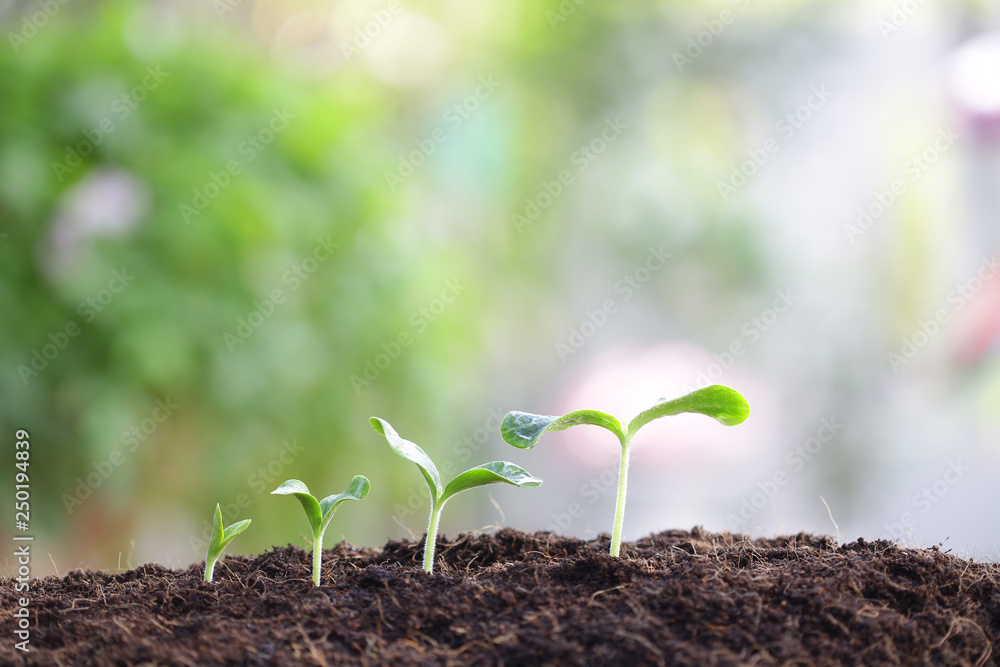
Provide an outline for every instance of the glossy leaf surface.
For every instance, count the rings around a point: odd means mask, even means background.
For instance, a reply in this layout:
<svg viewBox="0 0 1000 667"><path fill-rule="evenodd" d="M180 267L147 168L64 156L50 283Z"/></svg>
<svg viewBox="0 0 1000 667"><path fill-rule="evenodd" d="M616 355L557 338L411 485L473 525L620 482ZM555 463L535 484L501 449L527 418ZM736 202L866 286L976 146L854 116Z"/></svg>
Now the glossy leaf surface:
<svg viewBox="0 0 1000 667"><path fill-rule="evenodd" d="M442 501L446 500L456 494L469 489L499 483L505 483L520 487L536 487L542 485L542 480L535 477L517 465L503 461L494 461L471 469L462 473L449 482L444 491Z"/></svg>
<svg viewBox="0 0 1000 667"><path fill-rule="evenodd" d="M281 484L278 488L270 493L274 495L293 495L298 499L306 513L309 523L314 533L321 527L323 517L321 509L319 504L315 497L310 493L306 485L298 479L290 479Z"/></svg>
<svg viewBox="0 0 1000 667"><path fill-rule="evenodd" d="M711 417L728 426L736 425L746 420L750 412L749 404L739 392L721 385L713 385L695 391L679 398L661 402L637 415L628 425L628 431L631 435L647 423L661 417L683 413L700 413Z"/></svg>
<svg viewBox="0 0 1000 667"><path fill-rule="evenodd" d="M543 434L552 431L564 430L577 425L596 425L607 429L616 435L620 441L624 440L625 434L621 424L616 418L606 413L594 410L578 410L559 417L520 412L510 412L504 418L501 425L501 435L506 443L525 450L533 448Z"/></svg>
<svg viewBox="0 0 1000 667"><path fill-rule="evenodd" d="M399 436L388 422L376 417L371 417L370 422L374 429L384 436L394 452L416 464L424 477L434 498L439 498L443 492L443 487L438 469L428 455L418 445Z"/></svg>
<svg viewBox="0 0 1000 667"><path fill-rule="evenodd" d="M332 518L338 506L343 502L349 500L361 500L367 496L370 490L370 482L364 475L356 475L350 484L344 491L339 494L331 495L320 501L319 505L322 516L322 524L321 528L324 530Z"/></svg>

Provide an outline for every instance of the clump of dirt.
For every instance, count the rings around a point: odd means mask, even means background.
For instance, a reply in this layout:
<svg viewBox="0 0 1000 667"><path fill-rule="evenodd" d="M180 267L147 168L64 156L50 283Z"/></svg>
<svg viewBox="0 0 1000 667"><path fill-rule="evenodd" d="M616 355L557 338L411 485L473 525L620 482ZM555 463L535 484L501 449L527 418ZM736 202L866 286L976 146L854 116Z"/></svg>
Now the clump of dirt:
<svg viewBox="0 0 1000 667"><path fill-rule="evenodd" d="M593 666L627 664L670 665L975 665L994 664L1000 646L1000 565L963 560L935 549L903 549L887 541L858 541L838 547L831 538L807 534L755 540L695 530L668 531L623 546L621 559L608 557L608 537L587 541L511 530L439 540L435 574L421 571L422 543L390 540L382 549L358 549L345 542L325 551L322 585L316 589L311 582L311 554L295 546L277 548L255 557L229 556L217 565L214 583L202 582L202 564L177 571L150 564L120 574L77 572L32 582L31 653L15 651L12 630L0 647L3 664L54 665L339 665L508 665L561 664ZM8 578L0 590L0 618L12 628L18 595Z"/></svg>

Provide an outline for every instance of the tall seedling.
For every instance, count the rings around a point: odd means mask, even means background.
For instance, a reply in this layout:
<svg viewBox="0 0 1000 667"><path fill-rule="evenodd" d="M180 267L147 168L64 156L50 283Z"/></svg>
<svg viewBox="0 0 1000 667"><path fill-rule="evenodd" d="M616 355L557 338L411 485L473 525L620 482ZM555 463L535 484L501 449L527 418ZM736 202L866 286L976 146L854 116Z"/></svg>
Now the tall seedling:
<svg viewBox="0 0 1000 667"><path fill-rule="evenodd" d="M621 447L618 490L610 553L614 557L619 556L624 518L631 439L641 427L653 420L661 417L683 413L699 413L709 416L726 425L735 425L744 421L749 415L750 408L745 398L735 390L721 385L713 385L672 400L664 400L637 415L627 426L611 415L594 410L579 410L560 416L550 416L521 412L509 412L501 423L501 435L508 444L526 450L534 447L542 435L550 431L564 430L577 425L586 424L600 426L612 432L619 440Z"/></svg>

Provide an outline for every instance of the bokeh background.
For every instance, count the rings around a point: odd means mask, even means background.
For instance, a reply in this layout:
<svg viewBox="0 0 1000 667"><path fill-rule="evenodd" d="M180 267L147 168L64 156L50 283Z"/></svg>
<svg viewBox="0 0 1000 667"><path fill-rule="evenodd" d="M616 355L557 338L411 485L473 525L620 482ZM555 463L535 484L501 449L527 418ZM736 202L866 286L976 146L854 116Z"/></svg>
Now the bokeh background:
<svg viewBox="0 0 1000 667"><path fill-rule="evenodd" d="M423 533L428 509L422 479L368 425L369 415L384 417L452 473L500 457L546 479L538 490L493 487L452 500L441 524L445 536L503 525L592 537L611 528L617 448L611 435L588 426L549 436L530 453L501 442L497 422L509 409L555 414L587 406L628 418L658 400L718 381L743 391L754 409L749 421L732 429L693 415L649 425L635 441L625 538L694 525L759 534L816 530L848 539L890 537L992 560L1000 547L1000 263L1000 5L980 1L482 2L390 0L4 1L0 9L0 427L9 511L0 513L0 530L13 533L14 432L30 431L31 518L36 576L81 567L114 569L152 560L179 567L203 558L204 537L216 501L228 520L255 521L229 550L252 554L288 542L304 545L305 521L295 501L267 495L284 479L301 478L320 496L338 492L359 472L373 482L368 500L341 508L326 537L371 546Z"/></svg>

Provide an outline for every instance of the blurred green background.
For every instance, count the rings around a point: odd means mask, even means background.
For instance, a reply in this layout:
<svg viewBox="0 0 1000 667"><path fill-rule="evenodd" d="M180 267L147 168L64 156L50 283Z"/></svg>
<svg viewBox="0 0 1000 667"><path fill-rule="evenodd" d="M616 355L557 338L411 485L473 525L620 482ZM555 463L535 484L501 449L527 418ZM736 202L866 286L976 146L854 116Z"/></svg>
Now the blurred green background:
<svg viewBox="0 0 1000 667"><path fill-rule="evenodd" d="M288 477L303 479L318 496L339 492L359 472L372 479L372 495L338 513L327 538L372 546L424 531L421 479L367 424L377 414L454 471L496 458L510 459L547 480L541 489L471 493L452 503L441 527L446 535L503 523L527 530L552 529L587 537L609 531L614 499L600 481L617 451L593 432L524 453L501 444L493 416L514 409L551 413L582 406L628 413L711 379L743 390L756 411L742 432L681 420L636 459L625 537L698 523L715 530L834 532L822 495L844 536L905 537L996 553L995 478L1000 469L1000 372L996 351L1000 294L987 261L1000 247L1000 66L996 43L1000 13L987 3L653 2L404 2L229 0L203 2L0 2L6 44L0 50L0 426L12 481L15 429L31 432L32 528L52 562L34 561L35 574L159 561L177 566L199 560L214 502L222 503L227 521L255 520L231 549L249 554L302 538L306 523L293 501L266 495ZM839 424L815 446L825 420ZM963 474L943 476L958 458Z"/></svg>

